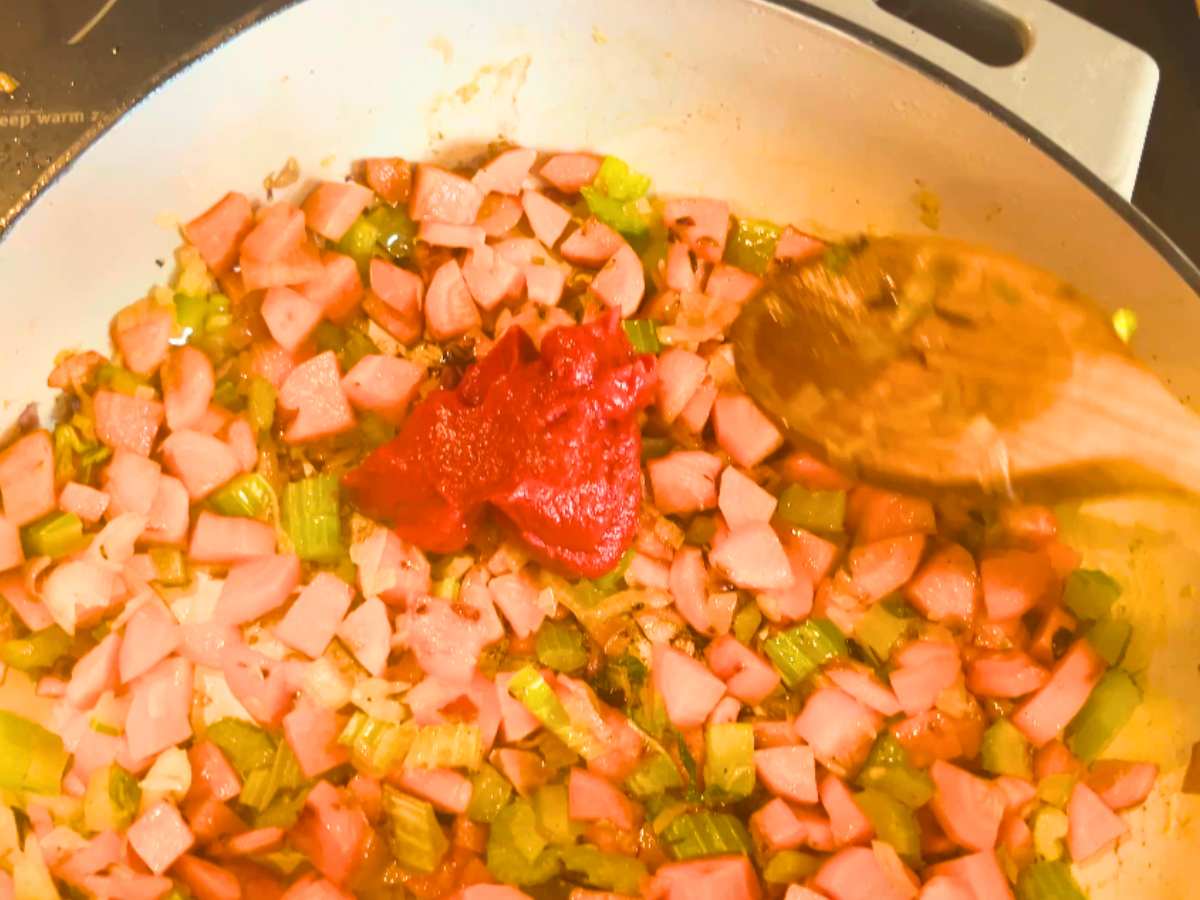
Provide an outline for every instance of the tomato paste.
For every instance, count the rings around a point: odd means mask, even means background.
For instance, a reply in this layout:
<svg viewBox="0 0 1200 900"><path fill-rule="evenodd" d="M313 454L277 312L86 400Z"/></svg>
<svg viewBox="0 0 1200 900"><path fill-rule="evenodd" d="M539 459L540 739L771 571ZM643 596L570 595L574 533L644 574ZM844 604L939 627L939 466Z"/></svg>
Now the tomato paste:
<svg viewBox="0 0 1200 900"><path fill-rule="evenodd" d="M540 354L523 330L511 327L483 359L468 369L456 389L438 389L415 407L397 438L378 449L344 479L355 503L367 514L390 522L401 536L428 551L453 553L466 545L489 508L500 512L538 553L580 576L595 577L613 568L636 535L642 496L638 413L651 402L656 378L653 355L636 355L614 312L588 324L558 328L545 335Z"/></svg>

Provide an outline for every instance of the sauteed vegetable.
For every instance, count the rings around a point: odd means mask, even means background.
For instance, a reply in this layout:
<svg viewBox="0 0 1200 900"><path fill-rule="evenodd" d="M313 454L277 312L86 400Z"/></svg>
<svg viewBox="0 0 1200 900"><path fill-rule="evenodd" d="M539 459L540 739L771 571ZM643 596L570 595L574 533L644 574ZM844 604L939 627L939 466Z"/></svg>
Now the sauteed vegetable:
<svg viewBox="0 0 1200 900"><path fill-rule="evenodd" d="M184 226L174 279L113 317L111 351L64 351L48 380L62 394L45 429L30 415L0 457L0 583L9 685L0 718L0 897L237 898L610 898L1056 900L1083 896L1070 865L1107 852L1128 832L1122 813L1150 795L1156 766L1103 756L1142 698L1136 674L1120 667L1130 635L1118 584L1061 541L1050 509L1015 505L984 509L891 492L847 477L785 439L740 387L725 331L772 267L841 266L855 248L738 215L721 199L653 197L649 179L615 158L499 147L475 170L370 158L345 181L317 183L298 205L230 193Z"/></svg>

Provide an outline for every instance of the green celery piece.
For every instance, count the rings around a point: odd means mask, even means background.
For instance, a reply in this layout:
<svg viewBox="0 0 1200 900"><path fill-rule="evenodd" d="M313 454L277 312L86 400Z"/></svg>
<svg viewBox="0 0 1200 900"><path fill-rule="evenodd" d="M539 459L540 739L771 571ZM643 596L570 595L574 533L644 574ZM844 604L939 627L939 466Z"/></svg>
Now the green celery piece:
<svg viewBox="0 0 1200 900"><path fill-rule="evenodd" d="M132 823L138 811L141 797L141 789L136 779L117 764L113 763L102 769L95 770L89 779L83 802L83 815L85 827L90 831L123 830Z"/></svg>
<svg viewBox="0 0 1200 900"><path fill-rule="evenodd" d="M439 823L432 805L384 784L381 804L387 819L387 837L394 856L401 866L414 871L428 874L435 871L449 847L449 843Z"/></svg>
<svg viewBox="0 0 1200 900"><path fill-rule="evenodd" d="M716 788L732 798L743 798L748 796L753 792L756 782L756 773L754 759L754 737L752 723L734 723L710 724L705 733L704 781L706 788Z"/></svg>
<svg viewBox="0 0 1200 900"><path fill-rule="evenodd" d="M418 228L403 206L393 207L386 204L381 204L365 216L365 221L375 229L377 234L376 243L395 260L399 260L410 257L415 247Z"/></svg>
<svg viewBox="0 0 1200 900"><path fill-rule="evenodd" d="M337 244L338 250L354 259L363 277L367 277L370 261L382 236L380 227L368 218L360 216L351 225Z"/></svg>
<svg viewBox="0 0 1200 900"><path fill-rule="evenodd" d="M911 808L898 800L878 790L868 788L854 796L854 801L870 820L878 838L892 846L904 861L915 867L921 865L920 830Z"/></svg>
<svg viewBox="0 0 1200 900"><path fill-rule="evenodd" d="M566 846L561 852L561 858L565 869L571 872L579 873L583 881L591 887L627 895L638 895L641 880L648 874L645 865L635 858L615 853L606 853L593 845Z"/></svg>
<svg viewBox="0 0 1200 900"><path fill-rule="evenodd" d="M1058 861L1039 861L1027 866L1018 877L1016 887L1017 900L1087 900L1087 896L1080 887L1074 878L1069 865Z"/></svg>
<svg viewBox="0 0 1200 900"><path fill-rule="evenodd" d="M649 319L627 319L622 322L622 327L631 344L636 352L656 354L663 349L658 336L656 323Z"/></svg>
<svg viewBox="0 0 1200 900"><path fill-rule="evenodd" d="M625 707L632 706L638 698L640 689L646 682L649 673L644 663L634 655L627 652L617 656L606 657L598 678L593 681L593 685L599 694L614 705Z"/></svg>
<svg viewBox="0 0 1200 900"><path fill-rule="evenodd" d="M790 525L801 527L814 532L837 533L844 531L846 496L845 490L810 490L798 484L790 484L780 494L777 515Z"/></svg>
<svg viewBox="0 0 1200 900"><path fill-rule="evenodd" d="M632 560L635 551L631 548L622 557L615 567L598 578L588 581L582 581L578 582L580 589L589 584L602 596L618 591L623 585L623 578Z"/></svg>
<svg viewBox="0 0 1200 900"><path fill-rule="evenodd" d="M351 748L351 758L356 767L376 777L382 777L401 765L416 734L416 727L410 722L396 723L377 720L360 711L355 711L339 736L338 743Z"/></svg>
<svg viewBox="0 0 1200 900"><path fill-rule="evenodd" d="M1127 723L1142 700L1142 692L1131 676L1121 669L1109 669L1093 690L1086 703L1066 729L1066 742L1071 751L1082 760L1089 762L1095 759L1109 744Z"/></svg>
<svg viewBox="0 0 1200 900"><path fill-rule="evenodd" d="M61 788L61 781L68 757L60 738L34 722L9 712L0 710L0 789L58 796Z"/></svg>
<svg viewBox="0 0 1200 900"><path fill-rule="evenodd" d="M156 574L154 581L165 586L181 586L190 583L190 571L183 551L175 547L151 547L148 552L151 560L154 565Z"/></svg>
<svg viewBox="0 0 1200 900"><path fill-rule="evenodd" d="M639 199L647 193L651 184L651 178L634 170L624 161L616 157L605 156L591 186L597 189L613 199L625 201Z"/></svg>
<svg viewBox="0 0 1200 900"><path fill-rule="evenodd" d="M466 768L470 770L478 769L482 762L483 748L481 733L478 725L457 722L418 726L403 764L408 768Z"/></svg>
<svg viewBox="0 0 1200 900"><path fill-rule="evenodd" d="M1037 784L1037 796L1039 800L1052 806L1061 809L1066 806L1077 779L1071 773L1057 773L1041 778Z"/></svg>
<svg viewBox="0 0 1200 900"><path fill-rule="evenodd" d="M340 513L340 489L337 477L329 474L323 474L288 483L285 488L282 504L284 527L291 539L296 553L302 560L321 563L336 562L345 552L342 540Z"/></svg>
<svg viewBox="0 0 1200 900"><path fill-rule="evenodd" d="M579 629L570 622L548 619L543 622L536 635L536 655L541 664L559 672L569 673L582 668L588 661L589 655L585 645L583 636Z"/></svg>
<svg viewBox="0 0 1200 900"><path fill-rule="evenodd" d="M226 377L218 380L214 386L213 402L219 406L229 410L236 410L240 405L241 400L236 382L232 378Z"/></svg>
<svg viewBox="0 0 1200 900"><path fill-rule="evenodd" d="M876 790L893 798L911 808L918 808L926 804L933 797L934 787L930 778L924 771L916 769L906 764L902 765L887 765L865 766L859 774L857 782L861 787Z"/></svg>
<svg viewBox="0 0 1200 900"><path fill-rule="evenodd" d="M343 372L347 372L366 356L380 354L380 348L364 331L351 327L346 329L346 337L338 357L339 363Z"/></svg>
<svg viewBox="0 0 1200 900"><path fill-rule="evenodd" d="M725 247L724 260L728 263L757 275L763 275L773 259L777 242L783 230L780 226L765 220L739 218L735 219Z"/></svg>
<svg viewBox="0 0 1200 900"><path fill-rule="evenodd" d="M109 388L117 392L132 395L136 393L138 389L149 385L148 380L123 367L109 363L104 363L97 371L97 381L100 386Z"/></svg>
<svg viewBox="0 0 1200 900"><path fill-rule="evenodd" d="M490 828L486 852L486 863L491 874L501 882L523 886L540 884L554 877L560 870L560 856L558 848L550 845L540 835L536 827L536 817L529 800L517 799L504 808L495 819Z"/></svg>
<svg viewBox="0 0 1200 900"><path fill-rule="evenodd" d="M982 769L994 775L1008 775L1027 780L1032 779L1033 771L1032 766L1031 749L1028 741L1018 728L1007 719L1001 718L991 724L983 734L980 752Z"/></svg>
<svg viewBox="0 0 1200 900"><path fill-rule="evenodd" d="M538 830L546 837L549 842L558 845L564 845L573 843L577 835L569 815L568 794L566 785L561 783L538 786L533 798L533 805L536 813Z"/></svg>
<svg viewBox="0 0 1200 900"><path fill-rule="evenodd" d="M514 675L508 686L509 693L519 701L552 733L560 739L569 747L586 759L591 759L605 751L592 735L572 723L564 706L539 672L531 666L525 666Z"/></svg>
<svg viewBox="0 0 1200 900"><path fill-rule="evenodd" d="M666 791L681 787L683 782L678 770L671 758L664 753L655 753L643 761L625 780L625 787L631 794L640 799L660 795Z"/></svg>
<svg viewBox="0 0 1200 900"><path fill-rule="evenodd" d="M222 515L263 519L271 516L275 509L277 502L274 490L266 479L259 473L242 473L210 495L207 502L214 510Z"/></svg>
<svg viewBox="0 0 1200 900"><path fill-rule="evenodd" d="M1054 861L1062 858L1064 851L1064 842L1069 830L1069 821L1065 812L1053 806L1045 805L1039 807L1034 813L1031 820L1032 835L1035 853L1038 859Z"/></svg>
<svg viewBox="0 0 1200 900"><path fill-rule="evenodd" d="M744 644L749 644L758 630L762 623L763 617L757 603L749 602L740 607L734 617L732 625L733 634L738 641Z"/></svg>
<svg viewBox="0 0 1200 900"><path fill-rule="evenodd" d="M20 534L22 546L27 557L43 556L53 558L58 558L74 552L86 545L88 541L83 532L83 522L74 512L55 512L22 527Z"/></svg>
<svg viewBox="0 0 1200 900"><path fill-rule="evenodd" d="M192 296L177 292L174 297L175 321L188 335L203 330L209 309L208 298Z"/></svg>
<svg viewBox="0 0 1200 900"><path fill-rule="evenodd" d="M285 741L278 741L270 764L253 769L244 779L242 789L238 796L239 803L261 813L268 809L280 793L291 791L302 786L304 782L303 774L289 744Z"/></svg>
<svg viewBox="0 0 1200 900"><path fill-rule="evenodd" d="M685 813L672 819L663 832L663 836L673 857L678 860L684 860L729 854L750 855L753 851L753 844L741 820L735 815L705 811Z"/></svg>
<svg viewBox="0 0 1200 900"><path fill-rule="evenodd" d="M295 824L304 808L308 792L307 787L295 791L279 793L269 805L253 817L253 824L255 828L279 827L285 829L289 829Z"/></svg>
<svg viewBox="0 0 1200 900"><path fill-rule="evenodd" d="M584 186L580 191L592 215L618 232L629 237L636 237L646 234L650 228L650 222L647 216L642 213L636 200L617 200L590 186Z"/></svg>
<svg viewBox="0 0 1200 900"><path fill-rule="evenodd" d="M763 867L762 872L764 880L772 884L789 884L795 882L801 882L820 868L821 858L812 854L795 850L785 850L772 855Z"/></svg>
<svg viewBox="0 0 1200 900"><path fill-rule="evenodd" d="M511 783L490 764L484 763L472 778L472 790L471 799L466 812L468 817L473 821L483 823L491 823L508 802L511 797L513 789Z"/></svg>
<svg viewBox="0 0 1200 900"><path fill-rule="evenodd" d="M1068 576L1063 592L1063 602L1080 620L1099 620L1108 615L1121 593L1120 585L1110 576L1102 571L1085 569L1077 569Z"/></svg>
<svg viewBox="0 0 1200 900"><path fill-rule="evenodd" d="M1125 619L1104 618L1091 624L1085 632L1084 636L1100 656L1111 666L1119 665L1128 646L1132 631L1132 625Z"/></svg>
<svg viewBox="0 0 1200 900"><path fill-rule="evenodd" d="M801 625L775 635L763 643L763 650L779 671L786 685L792 688L796 687L821 666L834 659L847 656L848 650L845 638L835 624L825 619L810 618Z"/></svg>
<svg viewBox="0 0 1200 900"><path fill-rule="evenodd" d="M72 639L58 625L52 625L44 629L30 634L23 638L11 639L0 645L0 658L7 665L25 672L33 672L52 667L57 661L71 652L73 643Z"/></svg>
<svg viewBox="0 0 1200 900"><path fill-rule="evenodd" d="M243 720L234 718L224 718L207 727L205 737L220 749L244 782L251 772L272 764L276 753L276 741L261 728Z"/></svg>
<svg viewBox="0 0 1200 900"><path fill-rule="evenodd" d="M886 663L895 647L905 635L909 633L912 624L911 620L895 615L881 602L872 605L856 624L853 636L856 642L881 664Z"/></svg>
<svg viewBox="0 0 1200 900"><path fill-rule="evenodd" d="M274 421L276 405L276 391L273 385L263 377L254 374L249 380L246 387L247 405L246 409L250 424L259 435L269 431Z"/></svg>
<svg viewBox="0 0 1200 900"><path fill-rule="evenodd" d="M360 433L367 448L373 449L391 440L396 435L396 427L381 416L368 412L361 416L359 422Z"/></svg>

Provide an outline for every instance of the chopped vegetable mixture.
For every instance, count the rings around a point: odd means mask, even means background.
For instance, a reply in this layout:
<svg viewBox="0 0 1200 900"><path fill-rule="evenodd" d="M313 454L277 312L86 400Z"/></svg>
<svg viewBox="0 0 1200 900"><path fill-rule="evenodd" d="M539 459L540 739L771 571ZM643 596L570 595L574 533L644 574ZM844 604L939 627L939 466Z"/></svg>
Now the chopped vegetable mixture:
<svg viewBox="0 0 1200 900"><path fill-rule="evenodd" d="M1154 765L1103 756L1142 698L1136 674L1120 667L1130 636L1116 580L1080 566L1047 508L963 509L858 483L793 446L740 387L724 332L773 266L836 266L840 248L789 226L734 216L720 199L653 197L648 178L617 158L501 147L475 171L393 159L366 159L347 181L319 183L297 206L230 193L184 226L174 281L117 312L109 352L63 352L48 380L61 394L48 428L27 427L0 455L0 590L7 685L0 723L0 897L239 900L363 898L785 900L1067 900L1083 896L1070 865L1108 852L1129 831L1121 813L1144 802L1157 780Z"/></svg>

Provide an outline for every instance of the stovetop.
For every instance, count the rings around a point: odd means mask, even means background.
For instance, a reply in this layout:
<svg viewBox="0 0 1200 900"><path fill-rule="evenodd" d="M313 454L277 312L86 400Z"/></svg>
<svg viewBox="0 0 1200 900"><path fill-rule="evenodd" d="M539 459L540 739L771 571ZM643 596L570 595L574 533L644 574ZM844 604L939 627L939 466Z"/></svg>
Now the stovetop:
<svg viewBox="0 0 1200 900"><path fill-rule="evenodd" d="M231 29L284 6L288 0L20 0L4 0L0 20L0 223L75 145L139 97L157 73L177 66ZM1162 79L1134 201L1193 258L1200 260L1200 58L1200 15L1189 0L1059 0L1060 4L1147 50L1160 64ZM3 72L20 82L14 92L5 94Z"/></svg>

